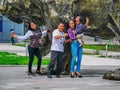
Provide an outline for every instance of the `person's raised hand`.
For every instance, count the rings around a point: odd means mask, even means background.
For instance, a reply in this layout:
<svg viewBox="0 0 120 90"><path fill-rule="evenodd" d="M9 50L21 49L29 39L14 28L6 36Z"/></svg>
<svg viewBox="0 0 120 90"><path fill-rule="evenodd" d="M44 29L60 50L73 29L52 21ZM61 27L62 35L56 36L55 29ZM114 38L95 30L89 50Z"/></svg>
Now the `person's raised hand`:
<svg viewBox="0 0 120 90"><path fill-rule="evenodd" d="M87 18L86 16L86 26L88 26L89 20L88 16Z"/></svg>

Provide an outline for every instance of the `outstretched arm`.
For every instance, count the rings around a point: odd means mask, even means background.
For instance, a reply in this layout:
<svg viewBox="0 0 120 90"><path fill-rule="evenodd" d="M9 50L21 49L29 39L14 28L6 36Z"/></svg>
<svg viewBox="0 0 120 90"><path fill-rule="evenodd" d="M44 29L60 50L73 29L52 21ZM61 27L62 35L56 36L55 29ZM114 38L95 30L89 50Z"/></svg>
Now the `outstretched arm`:
<svg viewBox="0 0 120 90"><path fill-rule="evenodd" d="M15 35L13 36L19 40L23 41L27 39L28 38L34 34L30 31L29 31L23 36L19 36L15 34Z"/></svg>
<svg viewBox="0 0 120 90"><path fill-rule="evenodd" d="M65 33L62 35L58 35L54 36L55 39L59 39L63 37L67 37L68 35L69 34Z"/></svg>

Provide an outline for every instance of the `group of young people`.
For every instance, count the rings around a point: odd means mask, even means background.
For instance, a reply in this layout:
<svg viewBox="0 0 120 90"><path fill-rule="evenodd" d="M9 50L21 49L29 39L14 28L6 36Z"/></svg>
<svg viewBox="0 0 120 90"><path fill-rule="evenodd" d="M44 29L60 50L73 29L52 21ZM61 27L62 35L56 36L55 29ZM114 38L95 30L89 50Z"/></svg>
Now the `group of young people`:
<svg viewBox="0 0 120 90"><path fill-rule="evenodd" d="M64 43L72 42L71 43L71 52L72 56L71 61L71 66L70 70L71 74L70 73L71 78L74 78L75 74L79 77L83 77L82 76L80 72L80 69L82 57L83 48L84 42L83 38L84 32L85 31L87 27L89 22L89 18L87 16L86 19L86 23L84 24L83 25L80 21L80 17L78 16L73 20L69 21L69 30L68 28L67 33L64 33L65 26L64 23L60 23L58 26L58 28L53 31L52 34L52 39L51 52L50 63L48 67L47 77L50 78L52 78L52 73L55 66L56 61L57 61L56 70L56 77L59 78L60 78L62 62L64 51ZM37 74L42 75L41 71L40 70L42 58L39 48L41 44L41 37L45 36L45 35L51 31L47 30L46 30L42 32L41 32L37 29L36 24L32 22L31 21L28 28L28 32L23 36L19 36L15 34L14 37L20 40L24 40L28 38L30 38L30 43L28 47L29 55L28 71L28 75L30 75L35 76L35 75L32 71L32 64L34 59L34 55L36 55L38 59L38 62L36 72ZM76 68L75 70L75 63L77 59L77 63ZM66 37L68 37L70 38L66 40Z"/></svg>

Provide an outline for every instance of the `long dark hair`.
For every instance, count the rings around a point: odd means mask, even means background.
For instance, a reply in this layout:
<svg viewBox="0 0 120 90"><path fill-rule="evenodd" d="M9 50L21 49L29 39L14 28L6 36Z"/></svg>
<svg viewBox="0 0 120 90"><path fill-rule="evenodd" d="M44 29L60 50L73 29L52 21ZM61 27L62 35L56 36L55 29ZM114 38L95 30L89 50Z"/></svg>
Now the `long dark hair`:
<svg viewBox="0 0 120 90"><path fill-rule="evenodd" d="M75 19L72 19L68 22L68 27L69 25L69 22L72 21L74 22L74 28L76 28L76 26ZM70 27L67 28L69 29Z"/></svg>
<svg viewBox="0 0 120 90"><path fill-rule="evenodd" d="M31 28L31 23L33 23L35 22L30 21L32 22L29 22L28 29L29 30L33 31L34 29ZM35 23L35 24L36 24L37 23Z"/></svg>

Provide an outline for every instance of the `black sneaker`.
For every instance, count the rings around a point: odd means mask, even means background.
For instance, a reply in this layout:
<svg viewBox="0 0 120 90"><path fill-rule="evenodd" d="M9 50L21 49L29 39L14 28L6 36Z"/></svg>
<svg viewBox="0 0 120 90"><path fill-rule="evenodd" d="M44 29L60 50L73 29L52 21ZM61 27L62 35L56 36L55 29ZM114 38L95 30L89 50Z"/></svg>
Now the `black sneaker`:
<svg viewBox="0 0 120 90"><path fill-rule="evenodd" d="M36 71L36 75L37 74L42 76L43 75L40 71Z"/></svg>
<svg viewBox="0 0 120 90"><path fill-rule="evenodd" d="M56 75L56 78L60 78L60 76L58 75Z"/></svg>
<svg viewBox="0 0 120 90"><path fill-rule="evenodd" d="M51 78L53 77L49 74L47 74L48 79L49 78Z"/></svg>
<svg viewBox="0 0 120 90"><path fill-rule="evenodd" d="M31 76L37 77L36 76L34 73L31 72L28 72L28 75Z"/></svg>

